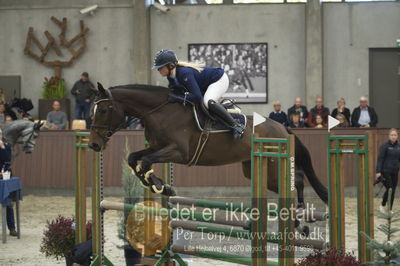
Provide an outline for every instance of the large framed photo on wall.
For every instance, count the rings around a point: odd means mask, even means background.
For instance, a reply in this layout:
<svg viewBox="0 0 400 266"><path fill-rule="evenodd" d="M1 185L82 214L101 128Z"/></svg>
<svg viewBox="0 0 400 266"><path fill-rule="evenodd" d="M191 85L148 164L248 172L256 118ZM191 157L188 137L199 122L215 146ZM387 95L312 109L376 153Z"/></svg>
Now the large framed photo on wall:
<svg viewBox="0 0 400 266"><path fill-rule="evenodd" d="M209 44L188 44L188 60L193 62L204 63L206 66L222 68L228 74L230 83L228 90L222 97L233 99L238 103L268 103L268 43L217 43L213 44Z"/></svg>

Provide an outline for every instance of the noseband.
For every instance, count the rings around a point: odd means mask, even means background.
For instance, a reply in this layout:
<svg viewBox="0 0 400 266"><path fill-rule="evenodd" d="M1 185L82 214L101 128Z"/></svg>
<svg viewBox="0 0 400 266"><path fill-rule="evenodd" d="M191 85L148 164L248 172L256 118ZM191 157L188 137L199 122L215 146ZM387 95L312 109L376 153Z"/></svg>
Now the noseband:
<svg viewBox="0 0 400 266"><path fill-rule="evenodd" d="M114 133L120 129L122 125L121 125L115 129L112 129L112 118L113 110L114 108L112 103L112 99L101 99L93 103L95 106L101 102L109 102L108 108L110 111L110 113L107 120L107 125L101 125L93 124L91 125L91 129L95 131L103 140L105 142L107 142ZM106 129L106 133L105 135L101 134L100 133L98 129ZM125 124L125 123L126 122L122 123Z"/></svg>
<svg viewBox="0 0 400 266"><path fill-rule="evenodd" d="M31 131L26 134L21 136L21 138L25 137L29 135L28 139L26 140L28 141L22 142L23 146L24 147L28 147L29 145L29 144L33 146L36 144L32 142L32 139L34 135L35 131L33 128L32 131Z"/></svg>

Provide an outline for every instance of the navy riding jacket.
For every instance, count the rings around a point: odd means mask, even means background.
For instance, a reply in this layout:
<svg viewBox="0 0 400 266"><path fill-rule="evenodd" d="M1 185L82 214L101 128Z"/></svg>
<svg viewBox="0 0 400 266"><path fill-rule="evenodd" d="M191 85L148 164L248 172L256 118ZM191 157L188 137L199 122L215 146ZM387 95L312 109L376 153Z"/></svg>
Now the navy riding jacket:
<svg viewBox="0 0 400 266"><path fill-rule="evenodd" d="M396 173L399 171L400 163L400 145L398 141L394 143L390 142L392 141L387 141L381 145L378 157L378 159L376 167L376 172L379 173L385 172L388 173Z"/></svg>
<svg viewBox="0 0 400 266"><path fill-rule="evenodd" d="M206 91L209 85L217 81L222 77L224 73L223 69L219 68L204 67L202 71L200 72L195 69L189 67L185 67L178 66L176 69L176 78L168 77L170 87L178 85L183 86L191 93L185 99L197 103L201 102Z"/></svg>

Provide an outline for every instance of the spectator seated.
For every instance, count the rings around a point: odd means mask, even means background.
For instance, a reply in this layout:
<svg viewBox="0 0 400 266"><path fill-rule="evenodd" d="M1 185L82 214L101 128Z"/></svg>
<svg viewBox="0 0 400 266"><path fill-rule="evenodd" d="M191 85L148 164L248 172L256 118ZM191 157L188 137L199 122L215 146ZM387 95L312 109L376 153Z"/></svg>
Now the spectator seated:
<svg viewBox="0 0 400 266"><path fill-rule="evenodd" d="M59 101L55 100L52 106L53 110L52 111L48 113L46 121L46 127L50 130L64 130L66 129L67 121L67 116L65 112L61 111L61 105Z"/></svg>

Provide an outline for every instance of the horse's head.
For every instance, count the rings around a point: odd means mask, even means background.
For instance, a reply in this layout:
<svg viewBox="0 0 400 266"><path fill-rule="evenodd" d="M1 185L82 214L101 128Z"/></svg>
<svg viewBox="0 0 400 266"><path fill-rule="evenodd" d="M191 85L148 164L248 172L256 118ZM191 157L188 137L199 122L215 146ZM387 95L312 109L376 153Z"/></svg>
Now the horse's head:
<svg viewBox="0 0 400 266"><path fill-rule="evenodd" d="M18 139L18 143L21 143L23 152L28 153L26 154L32 153L33 150L36 144L36 140L39 135L40 129L43 125L45 123L40 121L36 123L30 122L34 125L25 128L21 133L21 135Z"/></svg>
<svg viewBox="0 0 400 266"><path fill-rule="evenodd" d="M98 89L96 98L94 102L93 109L93 122L91 127L89 145L90 148L98 152L102 150L110 138L116 131L120 129L122 124L124 124L125 120L125 116L123 110L120 109L117 104L114 100L110 91L104 89L102 85L98 82Z"/></svg>

